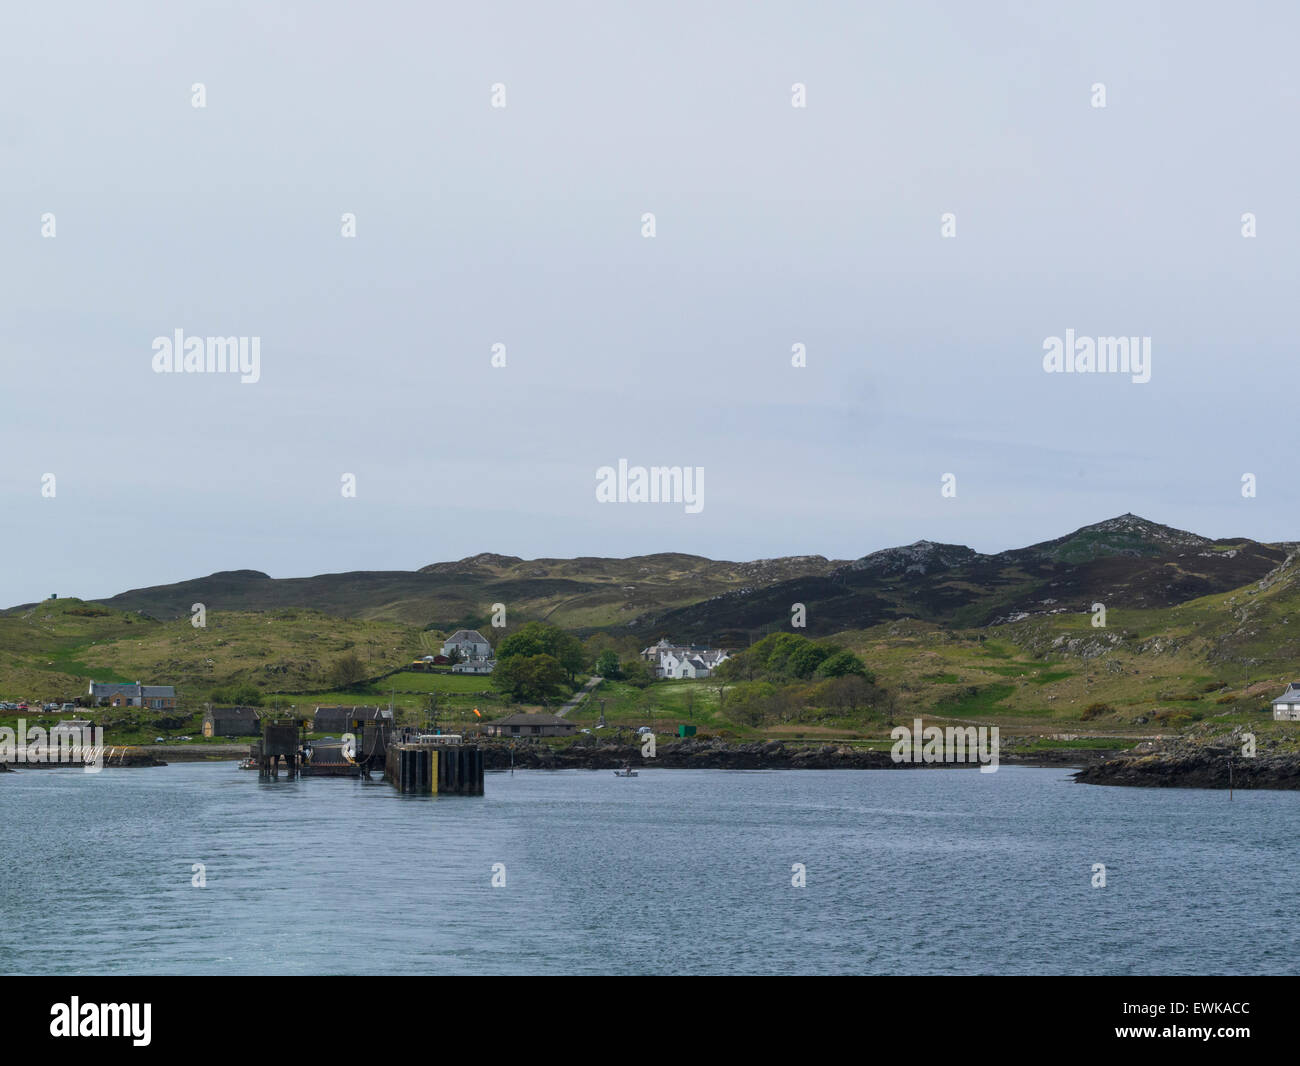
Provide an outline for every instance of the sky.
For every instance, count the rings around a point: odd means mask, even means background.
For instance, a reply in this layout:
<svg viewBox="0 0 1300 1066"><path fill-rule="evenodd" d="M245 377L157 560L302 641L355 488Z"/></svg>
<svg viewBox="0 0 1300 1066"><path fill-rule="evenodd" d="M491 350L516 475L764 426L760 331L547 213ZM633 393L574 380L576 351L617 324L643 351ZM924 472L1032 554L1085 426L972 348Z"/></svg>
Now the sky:
<svg viewBox="0 0 1300 1066"><path fill-rule="evenodd" d="M1293 55L1300 14L1284 3L697 3L165 3L5 5L0 24L0 606L58 595L91 598L243 567L283 577L363 569L409 569L488 551L531 558L686 552L733 560L809 554L848 559L924 537L992 552L1044 540L1127 511L1208 536L1300 539L1294 506L1297 269L1300 82ZM1080 337L1150 337L1150 376L1045 371L1044 343L1069 331ZM702 507L597 499L598 469L619 464L703 469ZM155 339L256 337L259 375L156 371Z"/></svg>

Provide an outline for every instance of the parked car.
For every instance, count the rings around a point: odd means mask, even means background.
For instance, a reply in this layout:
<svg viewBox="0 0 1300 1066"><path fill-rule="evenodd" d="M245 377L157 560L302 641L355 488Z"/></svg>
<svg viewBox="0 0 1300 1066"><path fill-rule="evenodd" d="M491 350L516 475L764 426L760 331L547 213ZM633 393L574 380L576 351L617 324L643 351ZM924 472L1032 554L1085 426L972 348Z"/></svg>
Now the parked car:
<svg viewBox="0 0 1300 1066"><path fill-rule="evenodd" d="M182 736L177 739L183 741L191 741L194 739L190 736Z"/></svg>
<svg viewBox="0 0 1300 1066"><path fill-rule="evenodd" d="M77 709L75 703L63 703L59 709L63 712L72 712Z"/></svg>
<svg viewBox="0 0 1300 1066"><path fill-rule="evenodd" d="M17 706L16 710L23 711L27 711L29 708L27 702L20 702Z"/></svg>
<svg viewBox="0 0 1300 1066"><path fill-rule="evenodd" d="M159 736L155 738L155 743L165 743L167 738Z"/></svg>
<svg viewBox="0 0 1300 1066"><path fill-rule="evenodd" d="M638 728L636 732L640 735L649 734L654 731L649 727L643 726Z"/></svg>

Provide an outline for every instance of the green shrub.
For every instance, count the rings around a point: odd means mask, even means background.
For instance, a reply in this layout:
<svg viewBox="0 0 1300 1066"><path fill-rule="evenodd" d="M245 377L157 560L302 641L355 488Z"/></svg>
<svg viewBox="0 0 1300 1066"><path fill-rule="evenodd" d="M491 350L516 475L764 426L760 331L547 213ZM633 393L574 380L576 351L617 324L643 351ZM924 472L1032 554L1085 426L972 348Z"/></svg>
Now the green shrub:
<svg viewBox="0 0 1300 1066"><path fill-rule="evenodd" d="M1082 721L1089 721L1115 712L1113 707L1103 702L1094 702L1084 709L1080 716Z"/></svg>

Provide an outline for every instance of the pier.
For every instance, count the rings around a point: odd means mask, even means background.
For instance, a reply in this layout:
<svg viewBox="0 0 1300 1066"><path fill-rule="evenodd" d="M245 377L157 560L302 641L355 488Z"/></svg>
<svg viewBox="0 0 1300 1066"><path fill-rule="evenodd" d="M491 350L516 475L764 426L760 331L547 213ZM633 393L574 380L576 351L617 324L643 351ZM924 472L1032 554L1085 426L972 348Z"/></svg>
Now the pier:
<svg viewBox="0 0 1300 1066"><path fill-rule="evenodd" d="M303 763L302 753L304 745L305 732L309 724L308 720L268 719L262 721L262 737L251 757L257 762L260 779L278 778L282 765L290 779L298 777L302 771Z"/></svg>
<svg viewBox="0 0 1300 1066"><path fill-rule="evenodd" d="M384 779L404 793L431 794L483 795L484 788L484 751L476 745L466 745L459 734L418 734L408 728L395 737L390 722L353 721L352 745L342 740L308 740L312 720L304 719L263 719L261 739L252 745L250 759L258 768L260 780L275 779L283 769L288 777L365 777L382 769Z"/></svg>
<svg viewBox="0 0 1300 1066"><path fill-rule="evenodd" d="M482 748L463 745L461 737L456 735L424 735L393 743L387 748L384 779L404 793L482 795L484 786L484 764Z"/></svg>

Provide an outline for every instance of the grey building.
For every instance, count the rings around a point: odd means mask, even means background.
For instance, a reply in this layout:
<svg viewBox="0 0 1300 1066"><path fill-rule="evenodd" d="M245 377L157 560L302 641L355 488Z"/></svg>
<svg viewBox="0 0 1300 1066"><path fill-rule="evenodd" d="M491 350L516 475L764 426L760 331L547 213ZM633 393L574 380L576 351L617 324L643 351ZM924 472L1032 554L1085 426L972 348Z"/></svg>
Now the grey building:
<svg viewBox="0 0 1300 1066"><path fill-rule="evenodd" d="M490 736L544 737L572 735L576 730L576 726L567 720L554 715L539 713L534 714L520 713L484 723L484 733Z"/></svg>
<svg viewBox="0 0 1300 1066"><path fill-rule="evenodd" d="M206 737L235 736L252 736L261 734L261 712L255 707L214 707L209 705L204 714L201 734Z"/></svg>
<svg viewBox="0 0 1300 1066"><path fill-rule="evenodd" d="M1300 682L1291 682L1284 693L1272 701L1273 719L1281 721L1300 721Z"/></svg>
<svg viewBox="0 0 1300 1066"><path fill-rule="evenodd" d="M353 706L318 706L315 710L312 732L319 733L335 733L356 732L367 723L386 721L392 723L392 713L388 708Z"/></svg>
<svg viewBox="0 0 1300 1066"><path fill-rule="evenodd" d="M131 706L162 710L175 708L176 702L175 686L148 686L137 682L129 684L91 682L88 695L93 706Z"/></svg>

